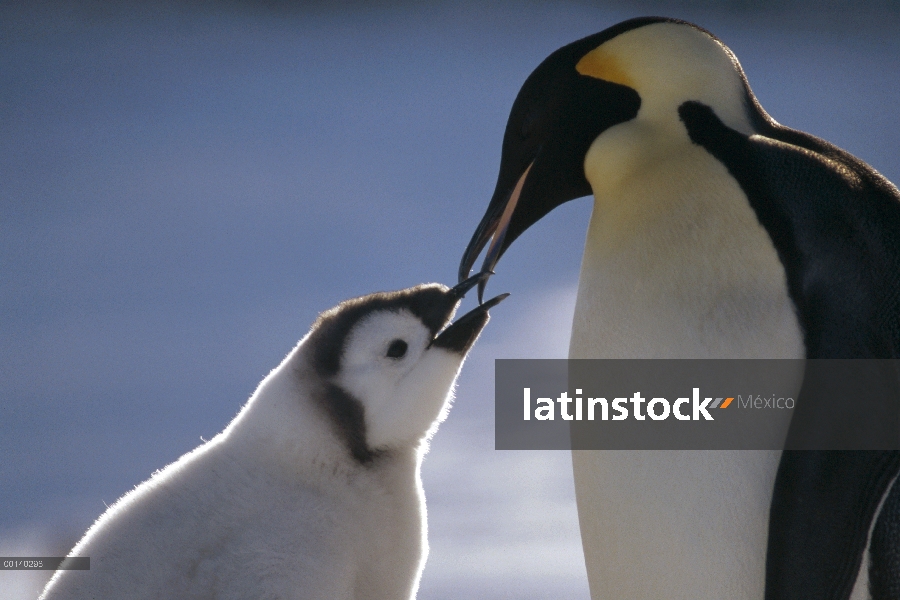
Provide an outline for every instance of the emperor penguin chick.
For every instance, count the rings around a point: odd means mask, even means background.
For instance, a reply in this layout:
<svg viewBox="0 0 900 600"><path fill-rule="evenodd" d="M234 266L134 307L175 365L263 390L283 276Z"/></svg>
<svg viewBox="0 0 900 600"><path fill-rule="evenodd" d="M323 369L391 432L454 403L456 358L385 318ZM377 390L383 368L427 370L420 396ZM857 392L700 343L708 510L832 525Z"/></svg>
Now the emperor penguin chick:
<svg viewBox="0 0 900 600"><path fill-rule="evenodd" d="M415 597L428 549L420 466L429 438L448 411L455 379L468 352L488 320L488 310L505 296L486 302L448 326L462 296L481 278L477 276L453 288L433 283L349 300L321 314L310 331L262 383L233 421L216 437L177 460L122 497L96 521L69 555L91 557L90 571L59 570L41 595L42 600L104 598L172 598L348 600L393 600Z"/></svg>

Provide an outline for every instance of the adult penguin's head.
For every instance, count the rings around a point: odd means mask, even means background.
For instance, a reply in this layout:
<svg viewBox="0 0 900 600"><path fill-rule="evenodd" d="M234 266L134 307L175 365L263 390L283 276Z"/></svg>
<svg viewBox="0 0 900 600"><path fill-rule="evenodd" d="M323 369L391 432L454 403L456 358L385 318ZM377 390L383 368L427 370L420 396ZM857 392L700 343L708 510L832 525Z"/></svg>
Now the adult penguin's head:
<svg viewBox="0 0 900 600"><path fill-rule="evenodd" d="M735 56L718 40L705 30L684 21L648 16L627 21L558 49L542 62L526 80L513 105L503 139L501 164L496 187L489 205L461 260L459 279L467 278L478 255L490 241L482 271L492 271L499 258L519 235L561 203L591 194L594 183L587 160L592 145L601 135L617 125L637 119L650 121L659 130L671 129L674 135L686 135L677 110L687 100L710 105L724 123L746 131L749 114L762 114L754 100Z"/></svg>

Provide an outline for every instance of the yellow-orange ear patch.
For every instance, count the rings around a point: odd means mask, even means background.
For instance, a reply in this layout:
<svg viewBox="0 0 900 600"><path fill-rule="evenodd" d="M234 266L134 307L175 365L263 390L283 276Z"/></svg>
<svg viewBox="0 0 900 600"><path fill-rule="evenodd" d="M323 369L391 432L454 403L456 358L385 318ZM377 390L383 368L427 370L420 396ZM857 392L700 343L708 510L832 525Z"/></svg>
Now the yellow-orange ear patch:
<svg viewBox="0 0 900 600"><path fill-rule="evenodd" d="M622 67L618 59L606 51L600 46L583 56L576 65L576 69L580 74L631 87L634 87L633 81Z"/></svg>

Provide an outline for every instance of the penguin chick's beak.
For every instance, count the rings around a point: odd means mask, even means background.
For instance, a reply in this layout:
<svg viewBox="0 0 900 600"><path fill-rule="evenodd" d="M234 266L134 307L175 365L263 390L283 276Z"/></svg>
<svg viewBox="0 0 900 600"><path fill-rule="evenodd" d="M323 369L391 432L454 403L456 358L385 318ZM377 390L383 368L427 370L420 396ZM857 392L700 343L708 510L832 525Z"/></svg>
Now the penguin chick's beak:
<svg viewBox="0 0 900 600"><path fill-rule="evenodd" d="M463 281L451 289L441 286L441 290L431 286L420 296L417 303L418 307L415 312L422 318L424 324L430 329L433 336L449 324L456 310L466 293L487 276L480 273Z"/></svg>
<svg viewBox="0 0 900 600"><path fill-rule="evenodd" d="M489 319L488 311L510 295L506 292L481 304L455 321L442 331L431 343L429 347L439 347L458 354L465 355L475 342ZM475 283L483 280L479 279Z"/></svg>
<svg viewBox="0 0 900 600"><path fill-rule="evenodd" d="M462 299L468 291L472 289L477 284L481 284L487 280L491 273L483 271L482 272L463 280L455 286L449 290L448 294L453 298L457 300Z"/></svg>

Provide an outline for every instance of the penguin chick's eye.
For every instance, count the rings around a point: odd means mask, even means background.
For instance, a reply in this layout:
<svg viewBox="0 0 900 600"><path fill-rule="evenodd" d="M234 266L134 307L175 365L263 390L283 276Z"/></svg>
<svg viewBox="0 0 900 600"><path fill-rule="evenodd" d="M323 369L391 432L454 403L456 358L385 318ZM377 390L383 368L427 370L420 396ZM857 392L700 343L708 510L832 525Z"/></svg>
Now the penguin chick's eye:
<svg viewBox="0 0 900 600"><path fill-rule="evenodd" d="M396 339L391 342L386 354L387 357L392 358L398 359L403 357L406 353L408 348L408 344L404 340L400 339Z"/></svg>

